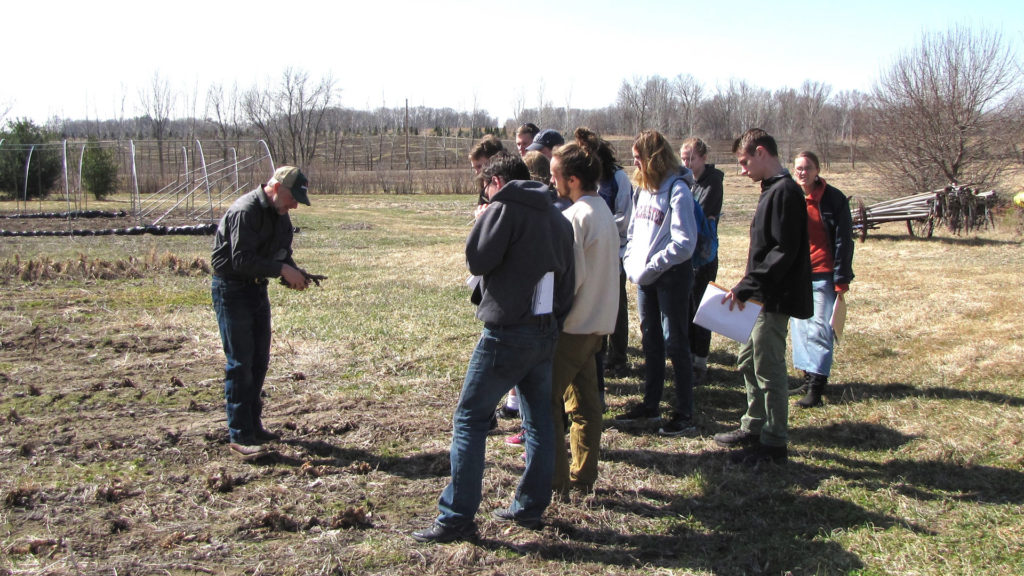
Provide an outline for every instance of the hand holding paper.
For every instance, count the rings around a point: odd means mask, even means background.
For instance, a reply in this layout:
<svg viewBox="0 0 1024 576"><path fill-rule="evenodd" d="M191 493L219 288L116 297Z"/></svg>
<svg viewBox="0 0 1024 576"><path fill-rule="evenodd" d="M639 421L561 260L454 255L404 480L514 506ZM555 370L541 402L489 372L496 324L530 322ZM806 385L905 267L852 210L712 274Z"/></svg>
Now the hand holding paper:
<svg viewBox="0 0 1024 576"><path fill-rule="evenodd" d="M695 323L708 329L744 344L749 338L757 317L761 310L761 304L753 300L749 300L745 303L736 299L732 292L713 282L708 285L694 318Z"/></svg>

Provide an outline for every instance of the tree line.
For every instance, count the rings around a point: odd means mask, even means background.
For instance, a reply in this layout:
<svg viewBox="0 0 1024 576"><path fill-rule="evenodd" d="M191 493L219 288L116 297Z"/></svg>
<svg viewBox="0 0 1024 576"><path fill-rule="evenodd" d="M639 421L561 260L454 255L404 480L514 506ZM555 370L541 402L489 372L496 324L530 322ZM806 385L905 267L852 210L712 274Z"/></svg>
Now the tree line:
<svg viewBox="0 0 1024 576"><path fill-rule="evenodd" d="M808 79L796 88L765 89L737 79L712 88L690 75L634 77L622 80L614 103L599 109L573 109L570 101L558 106L545 97L543 84L537 87L536 106L527 108L525 93L514 96L512 116L503 122L474 104L472 110L382 105L374 110L358 110L338 105L340 89L332 75L314 79L305 71L288 67L277 79L243 90L218 84L209 87L201 99L197 89L190 95L175 92L159 73L139 95L140 115L101 120L53 118L44 128L54 138L111 140L148 139L156 140L163 178L163 141L211 139L229 142L263 138L276 162L312 166L331 159L324 149L350 135L428 135L439 139L477 137L490 132L509 139L518 125L527 121L567 133L584 125L604 135L632 135L653 127L676 139L696 134L708 140L727 141L748 128L758 126L775 135L786 158L805 148L814 149L825 164L841 160L855 165L864 155L894 191L913 192L953 184L995 185L1008 167L1024 162L1024 128L1020 120L1024 107L1021 64L1015 46L993 31L956 27L941 33L923 34L920 45L900 54L869 90L834 91L829 84Z"/></svg>

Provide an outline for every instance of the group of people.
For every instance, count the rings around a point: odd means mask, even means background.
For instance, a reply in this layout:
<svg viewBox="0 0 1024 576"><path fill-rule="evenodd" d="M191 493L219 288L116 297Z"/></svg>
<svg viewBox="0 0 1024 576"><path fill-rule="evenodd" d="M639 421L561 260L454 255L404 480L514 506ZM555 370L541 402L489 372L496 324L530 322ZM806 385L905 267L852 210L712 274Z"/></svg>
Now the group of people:
<svg viewBox="0 0 1024 576"><path fill-rule="evenodd" d="M516 133L517 154L505 150L500 140L488 135L469 152L479 187L479 200L465 252L477 317L484 327L471 357L453 419L450 481L438 500L439 515L429 527L411 534L419 542L444 542L472 538L481 501L486 441L499 415L521 418L521 431L508 440L525 445L525 468L510 506L492 511L495 520L537 529L553 496L592 491L596 482L605 404L603 376L627 367L627 279L636 285L644 361L644 400L615 417L618 422L661 419L660 434L674 436L695 432L694 385L706 379L711 333L692 322L694 307L717 274L718 258L694 268L692 258L697 241L697 213L716 224L722 212L724 174L707 161L707 145L698 138L687 138L677 154L663 134L647 129L632 142L633 176L627 176L608 142L586 128L576 129L569 143L556 131L525 124ZM762 186L751 227L745 275L718 303L731 309L754 299L762 305L749 340L742 345L737 360L748 400L738 429L713 436L718 445L737 448L731 460L751 465L787 461L789 390L785 355L787 331L792 331L794 365L805 373L800 407L820 405L831 367L834 336L830 321L833 308L852 280L852 225L847 198L821 178L817 156L801 152L794 166L795 179L780 161L775 140L761 129L750 129L732 146L741 172ZM266 184L235 201L221 220L214 242L212 294L226 357L225 382L230 451L244 459L258 458L278 435L263 427L261 391L269 360L270 318L266 279L278 277L287 288L304 290L312 278L292 260L290 210L308 202L306 177L297 167L280 167ZM659 416L668 359L674 364L674 402L667 418ZM560 448L568 425L569 449Z"/></svg>
<svg viewBox="0 0 1024 576"><path fill-rule="evenodd" d="M613 337L624 302L624 279L636 284L644 360L644 400L614 418L618 422L659 418L668 358L674 366L675 403L658 432L671 437L695 431L693 383L706 378L710 333L692 322L693 307L717 273L717 257L695 269L691 261L697 241L696 201L704 217L717 223L723 202L723 173L707 162L707 146L698 138L687 139L677 155L663 134L647 129L632 142L633 181L612 186L618 168L609 144L583 127L567 145L555 131L522 132L536 127L524 125L516 135L522 158L500 150L480 164L481 202L465 249L468 268L476 277L473 300L485 328L471 359L453 421L450 482L439 498L439 514L429 528L411 533L418 542L445 542L472 538L476 531L487 434L494 424L494 404L510 391L516 406L504 403L497 412L513 412L522 418L526 466L510 505L492 511L492 518L535 530L553 495L592 491L596 480L604 404L599 381L603 361L622 362L612 351L626 347ZM741 464L785 463L788 458L788 378L785 355L787 331L792 321L795 365L805 372L806 396L797 402L803 407L819 406L833 355L832 307L852 279L852 222L846 197L820 179L817 157L807 151L796 158L796 181L779 159L775 139L760 129L750 129L732 147L742 174L761 184L761 194L751 225L746 274L718 303L731 309L756 299L762 306L749 340L742 345L737 359L747 395L747 408L737 429L713 436L718 445L736 448L730 459ZM549 160L551 187L525 162L533 147ZM561 442L565 413L571 418L568 452ZM623 191L623 218L614 210ZM567 207L557 208L550 188Z"/></svg>

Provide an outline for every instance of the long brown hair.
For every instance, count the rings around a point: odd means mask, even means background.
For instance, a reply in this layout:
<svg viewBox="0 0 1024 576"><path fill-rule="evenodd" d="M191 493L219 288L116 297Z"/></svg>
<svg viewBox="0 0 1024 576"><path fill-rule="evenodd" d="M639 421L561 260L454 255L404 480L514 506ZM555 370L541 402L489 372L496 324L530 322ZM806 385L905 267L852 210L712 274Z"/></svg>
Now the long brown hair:
<svg viewBox="0 0 1024 576"><path fill-rule="evenodd" d="M675 153L673 148L664 135L655 130L645 130L638 135L633 143L633 148L638 153L641 165L634 173L632 177L633 183L638 187L656 193L665 179L670 175L679 172L681 166L680 159Z"/></svg>

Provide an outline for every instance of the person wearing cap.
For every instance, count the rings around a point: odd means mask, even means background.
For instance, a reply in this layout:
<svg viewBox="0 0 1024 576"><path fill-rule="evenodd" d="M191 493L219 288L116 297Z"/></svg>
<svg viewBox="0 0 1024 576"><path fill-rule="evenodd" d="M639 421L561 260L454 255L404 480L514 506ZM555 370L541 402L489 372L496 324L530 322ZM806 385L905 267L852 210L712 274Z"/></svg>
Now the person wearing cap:
<svg viewBox="0 0 1024 576"><path fill-rule="evenodd" d="M261 394L268 367L271 338L271 313L267 290L268 278L279 278L289 289L304 290L310 285L307 274L296 265L292 257L293 228L288 213L300 203L310 205L307 193L308 179L297 167L281 166L266 184L238 198L229 208L220 221L214 240L211 262L213 273L211 292L225 354L225 398L230 452L246 460L254 459L264 453L262 444L279 439L278 435L265 429L262 420L263 404Z"/></svg>
<svg viewBox="0 0 1024 576"><path fill-rule="evenodd" d="M551 129L546 129L539 132L528 146L525 147L526 151L531 151L535 150L539 151L550 160L553 155L553 149L565 143L564 139L558 131Z"/></svg>

